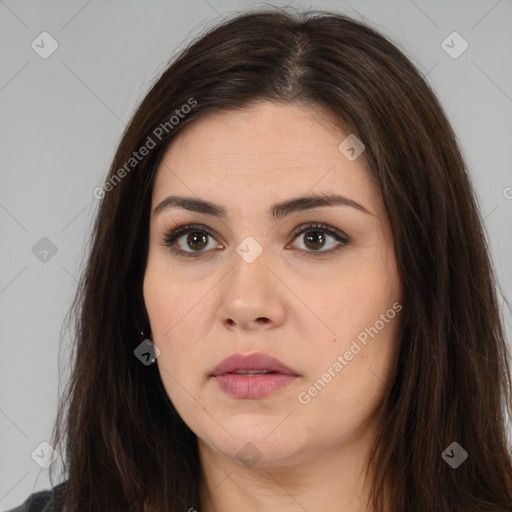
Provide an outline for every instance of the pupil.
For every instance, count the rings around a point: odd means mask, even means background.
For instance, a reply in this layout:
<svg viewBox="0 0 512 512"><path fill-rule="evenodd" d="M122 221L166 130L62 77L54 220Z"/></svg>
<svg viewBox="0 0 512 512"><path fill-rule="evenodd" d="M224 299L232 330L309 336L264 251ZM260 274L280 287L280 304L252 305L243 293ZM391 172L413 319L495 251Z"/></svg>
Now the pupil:
<svg viewBox="0 0 512 512"><path fill-rule="evenodd" d="M316 249L318 249L322 247L325 241L323 237L323 233L320 231L311 231L308 233L314 233L313 237L311 234L306 236L306 245L311 248ZM307 242L312 242L313 247L309 246ZM315 238L322 240L319 242L315 242Z"/></svg>
<svg viewBox="0 0 512 512"><path fill-rule="evenodd" d="M200 249L204 248L207 244L207 235L204 233L202 234L198 232L189 233L189 234L187 238L187 242L191 248ZM191 247L190 243L194 244L197 243L201 245L200 247Z"/></svg>

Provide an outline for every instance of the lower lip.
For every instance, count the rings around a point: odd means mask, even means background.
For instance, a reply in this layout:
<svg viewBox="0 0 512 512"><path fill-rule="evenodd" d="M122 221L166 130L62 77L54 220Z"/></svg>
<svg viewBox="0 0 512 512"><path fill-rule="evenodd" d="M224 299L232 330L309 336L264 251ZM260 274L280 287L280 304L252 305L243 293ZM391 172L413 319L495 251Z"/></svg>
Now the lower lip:
<svg viewBox="0 0 512 512"><path fill-rule="evenodd" d="M263 398L280 389L288 386L293 383L297 376L288 374L277 373L256 375L226 374L213 377L223 391L239 399L258 399Z"/></svg>

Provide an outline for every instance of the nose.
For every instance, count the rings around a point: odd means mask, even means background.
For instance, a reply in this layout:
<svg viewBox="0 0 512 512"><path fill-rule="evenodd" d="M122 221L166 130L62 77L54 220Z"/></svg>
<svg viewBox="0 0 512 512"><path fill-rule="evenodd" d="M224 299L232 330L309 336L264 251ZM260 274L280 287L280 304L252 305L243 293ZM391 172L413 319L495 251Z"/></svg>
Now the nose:
<svg viewBox="0 0 512 512"><path fill-rule="evenodd" d="M286 311L284 295L286 288L276 275L276 269L272 267L272 263L265 250L254 260L250 263L235 253L233 268L220 283L221 301L218 311L219 319L225 327L230 330L237 329L249 331L261 329L267 330L280 326L284 322Z"/></svg>

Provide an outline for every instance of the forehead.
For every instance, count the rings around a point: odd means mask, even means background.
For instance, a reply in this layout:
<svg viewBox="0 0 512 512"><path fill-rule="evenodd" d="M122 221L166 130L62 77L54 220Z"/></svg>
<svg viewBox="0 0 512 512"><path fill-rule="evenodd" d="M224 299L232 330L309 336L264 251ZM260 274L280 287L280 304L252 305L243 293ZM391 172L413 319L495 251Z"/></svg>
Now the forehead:
<svg viewBox="0 0 512 512"><path fill-rule="evenodd" d="M189 125L171 142L157 170L152 198L156 202L173 193L221 198L227 203L244 197L260 203L268 193L272 198L302 195L308 192L336 192L355 195L374 203L377 199L377 192L370 180L363 154L352 162L337 147L351 132L320 109L295 104L291 105L262 102L243 109L209 113Z"/></svg>

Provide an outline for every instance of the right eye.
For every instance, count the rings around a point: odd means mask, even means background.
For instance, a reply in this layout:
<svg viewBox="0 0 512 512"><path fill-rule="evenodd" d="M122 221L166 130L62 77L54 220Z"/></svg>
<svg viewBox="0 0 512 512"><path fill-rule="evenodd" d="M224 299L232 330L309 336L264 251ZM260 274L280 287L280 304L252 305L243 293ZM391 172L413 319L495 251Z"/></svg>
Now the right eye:
<svg viewBox="0 0 512 512"><path fill-rule="evenodd" d="M183 225L167 231L164 235L162 242L164 246L173 247L177 242L178 248L172 248L174 253L181 256L192 257L200 256L206 252L205 248L209 247L208 237L215 240L211 232L204 225ZM210 249L217 248L223 248L220 244L212 243ZM194 247L198 250L187 250Z"/></svg>

